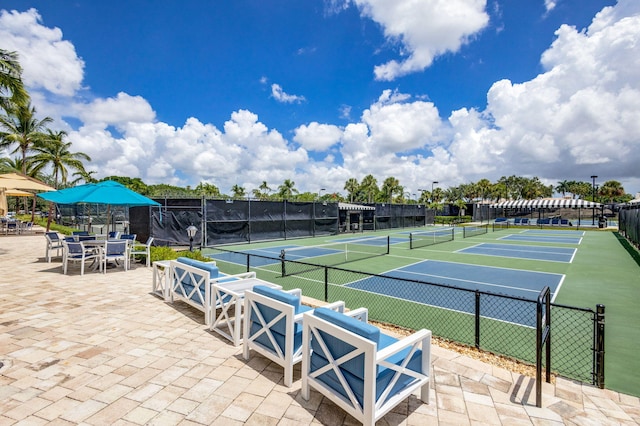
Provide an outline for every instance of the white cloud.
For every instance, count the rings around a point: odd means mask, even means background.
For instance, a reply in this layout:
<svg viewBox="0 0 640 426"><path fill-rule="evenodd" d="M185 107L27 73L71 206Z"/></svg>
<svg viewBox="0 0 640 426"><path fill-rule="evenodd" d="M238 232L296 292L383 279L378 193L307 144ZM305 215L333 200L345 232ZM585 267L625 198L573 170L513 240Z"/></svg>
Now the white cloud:
<svg viewBox="0 0 640 426"><path fill-rule="evenodd" d="M381 182L388 176L395 176L411 193L437 179L443 187L486 178L495 180L504 175L538 176L550 183L563 179L586 179L593 173L623 182L628 191L636 192L639 184L640 144L640 1L620 0L616 6L604 8L585 31L563 25L557 30L555 41L540 58L544 71L534 79L516 84L508 80L496 81L488 92L486 109L460 108L443 121L436 105L417 96L386 89L359 116L342 127L329 123L312 122L295 128L291 144L281 132L260 121L257 114L244 108L230 113L221 130L192 116L180 128L158 121L148 100L124 92L87 101L76 95L82 86L83 65L71 43L63 40L60 30L43 27L36 11L0 13L0 39L10 40L23 58L30 58L37 43L45 58L23 62L33 102L41 113L54 117L59 125L63 116L82 124L67 128L74 150L89 154L93 160L88 168L99 171L98 177L115 174L142 178L148 184L196 185L201 181L211 182L227 193L236 182L250 191L265 180L275 189L284 179L292 179L301 191L317 191L320 187L344 193L344 182L351 177L359 179L371 173ZM276 84L274 97L294 103L305 98L287 94ZM322 152L322 160L314 160L309 151ZM384 26L390 28L395 16L390 14ZM75 69L78 75L57 71ZM417 50L410 50L410 60Z"/></svg>
<svg viewBox="0 0 640 426"><path fill-rule="evenodd" d="M544 0L545 9L548 13L549 12L554 9L557 5L558 1L556 0Z"/></svg>
<svg viewBox="0 0 640 426"><path fill-rule="evenodd" d="M441 127L441 121L439 117L437 108L430 102L419 101L407 102L409 95L385 90L376 103L362 113L362 120L369 127L371 135L371 141L382 153L402 152L435 144Z"/></svg>
<svg viewBox="0 0 640 426"><path fill-rule="evenodd" d="M390 40L396 41L401 45L403 56L407 57L401 61L393 60L375 67L374 72L377 80L390 81L407 74L421 71L430 66L436 56L449 52L456 52L488 24L489 18L485 10L486 0L436 0L424 1L402 0L354 0L361 10L362 15L369 17L383 27L385 36Z"/></svg>
<svg viewBox="0 0 640 426"><path fill-rule="evenodd" d="M306 100L304 96L292 95L285 93L280 85L275 83L271 85L272 93L272 97L279 102L286 103L300 103Z"/></svg>
<svg viewBox="0 0 640 426"><path fill-rule="evenodd" d="M295 129L295 134L293 140L297 142L306 149L314 151L325 151L335 144L341 139L342 132L338 126L326 124L322 124L315 122L313 122L308 125L302 125Z"/></svg>
<svg viewBox="0 0 640 426"><path fill-rule="evenodd" d="M78 117L84 122L85 126L95 126L102 127L111 125L120 129L131 123L139 123L152 122L155 118L155 114L150 105L145 99L139 96L131 96L120 91L115 98L97 99L88 104L76 104L75 108L77 112Z"/></svg>
<svg viewBox="0 0 640 426"><path fill-rule="evenodd" d="M41 17L35 9L31 9L22 13L15 11L9 12L5 10L0 11L0 40L2 40L2 49L19 52L19 59L23 69L23 80L28 87L39 89L43 89L56 95L71 96L80 89L83 76L84 62L77 55L72 43L62 40L62 31L57 28L47 28L41 24Z"/></svg>

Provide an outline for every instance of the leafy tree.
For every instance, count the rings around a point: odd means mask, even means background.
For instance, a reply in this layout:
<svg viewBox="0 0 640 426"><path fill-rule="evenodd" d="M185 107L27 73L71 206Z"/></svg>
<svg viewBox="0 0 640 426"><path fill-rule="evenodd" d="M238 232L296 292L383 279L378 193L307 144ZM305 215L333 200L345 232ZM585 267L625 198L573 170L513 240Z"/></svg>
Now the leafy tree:
<svg viewBox="0 0 640 426"><path fill-rule="evenodd" d="M598 195L608 202L611 203L618 200L625 195L625 191L623 187L619 181L611 180L604 183L600 188L598 192Z"/></svg>
<svg viewBox="0 0 640 426"><path fill-rule="evenodd" d="M12 153L20 152L23 164L22 174L26 174L26 163L27 153L32 149L33 145L43 140L45 137L44 133L47 129L46 125L53 121L49 116L39 121L35 116L36 112L35 108L28 104L24 106L18 106L11 114L0 117L0 148L4 148L9 147L15 144L17 146Z"/></svg>
<svg viewBox="0 0 640 426"><path fill-rule="evenodd" d="M21 78L22 70L18 60L18 54L15 52L11 52L0 48L0 108L4 110L7 114L11 113L17 106L25 106L28 102L29 96L25 89Z"/></svg>

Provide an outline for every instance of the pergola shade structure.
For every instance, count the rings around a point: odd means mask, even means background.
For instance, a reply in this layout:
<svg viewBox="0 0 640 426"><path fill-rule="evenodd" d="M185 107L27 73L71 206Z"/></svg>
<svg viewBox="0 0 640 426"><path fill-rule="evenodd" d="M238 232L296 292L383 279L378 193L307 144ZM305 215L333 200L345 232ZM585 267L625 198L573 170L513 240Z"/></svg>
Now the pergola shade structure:
<svg viewBox="0 0 640 426"><path fill-rule="evenodd" d="M520 209L524 208L541 209L570 208L600 208L602 204L582 199L558 199L554 198L552 199L520 200L510 201L504 201L499 203L491 204L490 208L509 208Z"/></svg>

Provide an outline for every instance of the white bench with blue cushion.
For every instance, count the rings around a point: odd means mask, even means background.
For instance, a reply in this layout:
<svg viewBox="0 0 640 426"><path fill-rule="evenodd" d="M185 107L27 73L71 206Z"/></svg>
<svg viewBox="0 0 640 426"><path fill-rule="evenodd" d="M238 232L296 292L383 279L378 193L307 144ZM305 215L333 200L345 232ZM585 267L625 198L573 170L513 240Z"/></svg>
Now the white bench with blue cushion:
<svg viewBox="0 0 640 426"><path fill-rule="evenodd" d="M244 330L243 353L245 360L249 359L251 349L283 367L284 371L284 384L288 387L292 386L294 365L302 360L302 322L304 313L312 312L313 308L301 304L301 289L296 289L285 291L265 286L256 286L251 290L245 291L244 300L244 309L245 315ZM325 309L330 310L344 311L344 302L336 302L325 306Z"/></svg>
<svg viewBox="0 0 640 426"><path fill-rule="evenodd" d="M313 388L331 400L363 424L371 425L420 388L420 400L429 403L431 331L423 329L405 338L397 339L380 332L378 328L366 322L367 311L363 308L344 314L318 307L313 313L304 315L303 326L302 395L306 401L310 396L310 388Z"/></svg>
<svg viewBox="0 0 640 426"><path fill-rule="evenodd" d="M219 282L241 280L255 278L255 272L250 272L233 275L227 275L220 272L215 262L205 262L185 257L181 257L176 260L171 260L170 267L170 298L171 302L180 300L202 311L205 315L205 324L209 327L215 313L215 309L221 306L221 302L216 300L212 285Z"/></svg>

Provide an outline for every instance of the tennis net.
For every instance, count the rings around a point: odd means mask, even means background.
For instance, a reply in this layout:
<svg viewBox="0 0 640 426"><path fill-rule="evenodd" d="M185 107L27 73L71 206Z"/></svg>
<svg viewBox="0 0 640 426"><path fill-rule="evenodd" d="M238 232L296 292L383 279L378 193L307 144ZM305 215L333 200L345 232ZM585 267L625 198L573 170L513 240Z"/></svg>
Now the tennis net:
<svg viewBox="0 0 640 426"><path fill-rule="evenodd" d="M450 228L436 229L437 230L414 232L410 233L410 249L414 249L454 240L454 228Z"/></svg>
<svg viewBox="0 0 640 426"><path fill-rule="evenodd" d="M463 238L467 238L470 237L484 234L488 233L488 224L484 224L486 225L475 226L471 226L463 227Z"/></svg>
<svg viewBox="0 0 640 426"><path fill-rule="evenodd" d="M390 238L387 236L342 241L320 245L289 248L281 250L280 256L282 267L282 276L293 275L328 266L332 266L388 254L390 245Z"/></svg>

